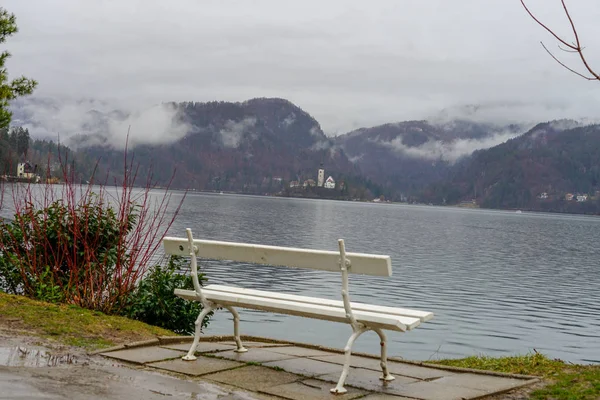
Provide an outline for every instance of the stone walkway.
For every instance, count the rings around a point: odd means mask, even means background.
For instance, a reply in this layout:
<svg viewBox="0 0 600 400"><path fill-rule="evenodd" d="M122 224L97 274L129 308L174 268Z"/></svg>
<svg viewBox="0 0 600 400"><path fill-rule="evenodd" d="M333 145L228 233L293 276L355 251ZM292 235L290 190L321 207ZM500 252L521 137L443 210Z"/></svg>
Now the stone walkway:
<svg viewBox="0 0 600 400"><path fill-rule="evenodd" d="M180 360L190 347L190 338L166 338L104 350L101 354L105 357L163 372L194 381L213 383L222 386L236 388L248 393L248 398L263 399L281 398L294 400L329 399L363 399L368 400L391 399L453 400L482 398L505 392L537 382L535 378L531 377L441 368L394 360L388 362L389 372L397 378L388 384L378 380L381 374L378 358L366 355L352 356L352 368L346 383L347 395L331 395L329 389L334 387L342 371L343 355L340 351L258 338L244 338L244 345L250 350L246 353L234 353L235 346L231 338L219 337L204 337L197 349L198 360L194 361Z"/></svg>

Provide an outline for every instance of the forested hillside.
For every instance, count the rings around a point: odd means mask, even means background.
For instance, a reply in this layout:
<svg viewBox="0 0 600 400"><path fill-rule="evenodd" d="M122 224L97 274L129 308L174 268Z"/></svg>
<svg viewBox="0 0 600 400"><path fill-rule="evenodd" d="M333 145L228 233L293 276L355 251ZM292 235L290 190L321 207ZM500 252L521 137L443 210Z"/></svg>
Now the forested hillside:
<svg viewBox="0 0 600 400"><path fill-rule="evenodd" d="M596 213L600 212L600 143L600 125L566 128L564 123L551 122L538 125L522 136L490 149L478 151L455 166L449 179L431 186L421 194L421 201L439 204L452 204L473 199L482 207L493 208L526 209L547 211ZM587 196L585 200L577 201L577 196Z"/></svg>

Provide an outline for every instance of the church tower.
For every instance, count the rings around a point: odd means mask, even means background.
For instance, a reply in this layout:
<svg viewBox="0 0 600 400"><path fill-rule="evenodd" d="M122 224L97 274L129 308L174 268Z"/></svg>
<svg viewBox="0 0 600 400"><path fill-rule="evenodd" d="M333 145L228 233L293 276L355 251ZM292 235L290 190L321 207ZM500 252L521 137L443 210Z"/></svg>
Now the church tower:
<svg viewBox="0 0 600 400"><path fill-rule="evenodd" d="M323 187L324 183L324 179L325 171L323 167L323 163L322 162L318 171L318 175L317 184L318 187Z"/></svg>

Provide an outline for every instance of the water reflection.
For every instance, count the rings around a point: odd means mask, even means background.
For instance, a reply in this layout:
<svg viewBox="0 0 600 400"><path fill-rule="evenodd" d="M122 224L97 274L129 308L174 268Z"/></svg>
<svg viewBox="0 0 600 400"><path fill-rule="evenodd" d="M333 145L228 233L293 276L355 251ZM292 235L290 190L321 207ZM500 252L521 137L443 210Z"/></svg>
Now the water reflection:
<svg viewBox="0 0 600 400"><path fill-rule="evenodd" d="M600 303L595 294L600 280L597 263L600 253L594 239L600 236L600 219L592 217L457 209L225 195L190 194L170 234L182 236L186 227L193 228L196 237L335 250L337 238L345 238L348 251L390 254L392 258L394 275L390 278L351 276L351 296L354 301L419 308L437 313L434 320L407 334L389 334L391 355L412 359L455 357L477 354L504 355L531 352L534 348L552 356L575 362L600 362ZM334 298L340 298L340 278L337 274L297 269L263 267L232 263L204 262L210 282ZM244 333L342 347L349 333L349 326L282 315L241 310ZM218 314L208 330L209 333L229 334L232 328L227 314ZM377 352L377 341L366 338L358 342L359 351Z"/></svg>
<svg viewBox="0 0 600 400"><path fill-rule="evenodd" d="M600 218L550 214L538 214L412 206L189 193L170 235L184 237L184 228L192 228L197 238L336 250L338 238L345 238L348 251L387 254L392 257L393 276L389 278L351 276L351 296L353 300L377 304L418 308L435 312L434 320L407 334L390 333L390 355L421 360L439 357L458 357L476 354L505 355L537 350L562 359L575 362L600 362L600 301L598 297L600 249L597 244L600 233ZM202 263L210 282L339 299L341 282L338 274L300 269L260 267L246 264L210 262ZM260 312L241 310L243 333L339 347L343 346L351 330L347 325ZM218 313L206 332L213 334L231 334L231 322L227 313ZM357 350L377 353L378 341L364 337L357 344ZM175 192L171 206L175 207L182 194ZM7 216L10 210L6 208L0 214Z"/></svg>

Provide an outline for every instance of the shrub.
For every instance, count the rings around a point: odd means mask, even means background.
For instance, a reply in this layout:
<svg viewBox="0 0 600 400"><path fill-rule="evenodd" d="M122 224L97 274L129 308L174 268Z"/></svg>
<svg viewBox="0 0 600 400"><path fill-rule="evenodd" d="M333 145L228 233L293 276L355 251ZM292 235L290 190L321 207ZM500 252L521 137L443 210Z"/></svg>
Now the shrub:
<svg viewBox="0 0 600 400"><path fill-rule="evenodd" d="M171 256L166 266L156 265L147 273L129 297L128 308L125 312L125 316L153 325L168 329L177 333L190 334L194 332L195 326L195 321L202 309L202 305L198 302L188 301L174 295L175 288L193 289L193 282L190 274L182 272L186 263L182 257ZM199 273L198 277L201 285L207 280L204 275ZM203 320L203 327L207 327L211 313Z"/></svg>
<svg viewBox="0 0 600 400"><path fill-rule="evenodd" d="M119 184L109 190L106 185L94 183L94 175L87 184L76 184L74 168L66 161L59 160L63 170L63 184L11 184L14 215L13 221L0 220L0 288L11 293L57 302L64 302L111 314L121 313L127 305L127 300L147 271L153 256L161 245L162 239L172 224L184 200L184 195L176 208L170 206L171 195L168 188L162 192L153 191L151 170L142 188L134 188L138 170L125 156L124 171Z"/></svg>
<svg viewBox="0 0 600 400"><path fill-rule="evenodd" d="M99 196L91 192L75 204L70 204L61 199L53 202L45 208L37 208L31 203L25 204L15 215L14 222L0 224L2 235L2 250L5 255L4 268L7 277L12 277L10 287L12 294L21 293L33 298L47 301L77 303L85 307L94 309L106 307L105 303L117 295L131 291L126 287L128 280L115 279L115 274L130 271L130 254L122 244L123 238L131 233L138 218L136 207L131 205L125 219L119 219L113 208L107 206Z"/></svg>

